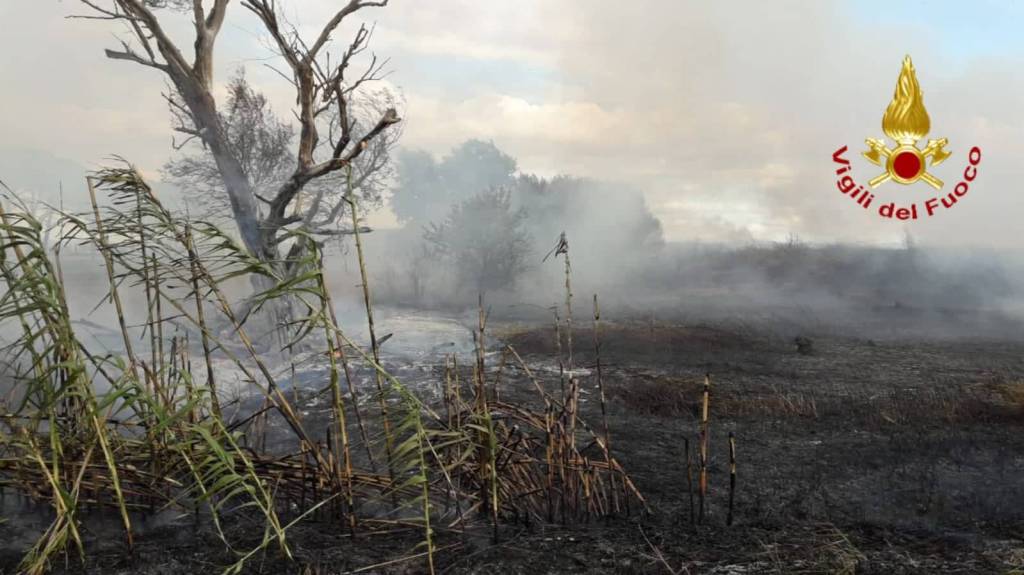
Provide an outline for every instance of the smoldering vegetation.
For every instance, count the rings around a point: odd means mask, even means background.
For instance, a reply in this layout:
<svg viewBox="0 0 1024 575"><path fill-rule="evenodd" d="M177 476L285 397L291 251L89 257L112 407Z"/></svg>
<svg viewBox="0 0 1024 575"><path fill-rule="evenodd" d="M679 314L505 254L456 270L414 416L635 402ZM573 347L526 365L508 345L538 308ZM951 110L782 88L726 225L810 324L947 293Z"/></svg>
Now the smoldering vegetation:
<svg viewBox="0 0 1024 575"><path fill-rule="evenodd" d="M480 301L470 358L444 355L442 369L405 384L384 367L380 346L389 336L376 334L370 288L358 233L355 237L370 345L354 342L339 325L318 243L297 232L293 276L255 258L215 225L176 214L165 207L134 167L106 169L88 179L92 213L60 213L57 244L46 245L42 225L15 196L0 204L0 325L5 333L0 410L0 490L43 510L41 522L15 515L10 540L23 545L0 549L0 567L33 574L53 571L56 560L74 555L87 569L106 536L117 532L129 557L147 531L137 524L178 524L190 516L204 539L219 541L218 559L227 574L251 571L250 563L275 547L284 566L310 568L297 560L288 532L302 522L324 521L349 537L376 535L411 547L393 556L351 554L344 569L367 572L398 564L414 564L416 571L434 573L441 552L463 547L462 534L499 543L507 527L542 522L569 525L646 509L645 499L608 448L609 432L580 418L580 382L573 369L571 347L555 388L549 374L535 374L512 346L490 346L488 314ZM78 243L99 254L108 292L98 305L113 311L108 345L78 336L82 321L71 313L60 248ZM503 375L535 390L530 400L501 398ZM241 277L264 287L243 301L233 301L226 288ZM225 387L226 373L241 374L245 389ZM92 518L113 518L117 531L104 531ZM129 308L121 296L133 292L145 305Z"/></svg>
<svg viewBox="0 0 1024 575"><path fill-rule="evenodd" d="M713 322L743 322L794 334L800 332L854 333L868 337L923 336L941 338L974 337L1017 337L1021 312L1024 260L1019 253L974 247L954 249L917 245L910 228L899 245L812 244L794 235L783 241L700 241L701 230L686 230L692 240L666 241L661 224L637 188L569 176L544 178L519 171L515 160L490 143L472 140L460 145L438 161L424 152L404 152L397 163L398 182L391 203L403 227L376 231L368 248L380 303L414 309L457 311L473 306L478 293L485 293L495 313L510 319L546 319L561 281L549 256L563 231L572 247L575 290L581 294L600 293L608 311L622 318ZM330 264L351 270L354 264L343 248L331 256Z"/></svg>
<svg viewBox="0 0 1024 575"><path fill-rule="evenodd" d="M364 247L377 303L390 308L456 315L472 310L483 292L495 317L546 322L563 286L557 265L548 256L563 231L573 251L574 286L579 295L600 294L606 310L615 317L713 323L724 322L775 330L787 338L806 333L847 333L872 338L903 337L957 338L962 337L1017 338L1024 311L1024 253L972 246L970 237L963 238L964 248L947 248L918 244L909 226L902 242L892 245L823 244L804 241L796 234L779 241L753 241L747 238L703 240L701 229L685 230L686 240L667 240L661 223L639 187L572 176L540 177L521 170L515 159L490 142L469 140L438 159L422 151L401 150L396 156L390 206L399 219L399 227L377 229L367 235ZM98 252L72 245L65 248L65 272L77 286L68 301L75 315L100 324L110 321L109 310L93 308L105 291ZM359 317L361 296L356 282L349 279L360 271L351 240L334 238L325 243L324 256L340 312ZM70 185L60 194L56 184L39 195L15 188L44 225L44 243L54 244L54 212L46 206L87 207L80 185ZM178 186L164 184L155 186L173 209L195 211L199 206L181 200ZM234 298L243 298L250 286L239 281L223 287ZM125 306L145 305L129 293ZM377 205L373 199L361 198L368 208ZM69 167L62 181L74 182ZM220 218L217 223L229 229L233 224Z"/></svg>
<svg viewBox="0 0 1024 575"><path fill-rule="evenodd" d="M91 573L123 565L129 549L141 566L185 571L213 563L238 572L260 572L257 561L304 573L443 568L466 573L500 560L525 568L619 572L714 568L780 572L942 570L961 563L980 570L1020 567L1016 503L1020 493L1021 352L1017 319L1020 284L1014 257L1003 253L939 251L906 242L892 247L805 244L798 239L758 244L668 242L639 191L573 177L543 178L517 172L513 161L480 177L419 155L425 169L414 181L466 193L406 218L402 229L373 231L355 242L311 244L298 279L277 277L217 228L165 208L134 171L117 169L102 174L100 209L44 226L24 204L4 219L5 343L0 484L35 515L17 511L0 529L17 543L0 552L0 564L41 573L72 557ZM397 358L425 341L394 327L402 314L448 328L441 344L404 363ZM272 308L277 299L293 300L289 333L306 341L277 340L252 306ZM500 150L473 141L452 154L478 160ZM544 566L514 550L523 547L551 550ZM195 554L190 560L166 551L168 541ZM253 296L251 275L274 280ZM178 533L187 521L201 544ZM969 538L948 532L951 524L964 526ZM568 540L579 546L575 553L556 550Z"/></svg>
<svg viewBox="0 0 1024 575"><path fill-rule="evenodd" d="M827 198L796 187L802 162L765 162L784 145L807 141L796 123L720 98L736 88L728 57L715 65L729 82L689 82L697 89L659 98L660 74L607 75L628 92L620 110L641 122L621 124L564 108L570 124L585 121L615 147L581 150L608 162L604 174L636 174L637 182L596 181L583 174L533 174L493 143L470 139L442 155L399 149L404 101L381 81L389 60L367 49L375 28L349 16L386 2L342 2L313 39L307 15L268 0L247 0L227 26L266 43L276 59L215 45L229 2L116 1L114 12L84 1L94 20L124 24L108 58L141 64L164 77L176 151L161 176L179 189L161 194L127 163L93 173L83 189L75 165L0 156L0 173L53 184L50 196L0 198L0 573L492 573L1024 573L1024 357L1020 254L935 249L908 236L899 246L831 245L722 236L722 225L682 229L645 202L645 181L663 195L685 165L701 194L757 181L758 224L829 233ZM213 54L233 53L231 60L285 81L279 112L241 70L225 83ZM368 233L366 215L386 200L400 227ZM757 137L764 120L788 127L784 139ZM698 27L676 36L706 43L706 21L687 19ZM629 19L609 10L617 39ZM703 114L699 99L709 95L722 107ZM749 178L758 164L770 179Z"/></svg>

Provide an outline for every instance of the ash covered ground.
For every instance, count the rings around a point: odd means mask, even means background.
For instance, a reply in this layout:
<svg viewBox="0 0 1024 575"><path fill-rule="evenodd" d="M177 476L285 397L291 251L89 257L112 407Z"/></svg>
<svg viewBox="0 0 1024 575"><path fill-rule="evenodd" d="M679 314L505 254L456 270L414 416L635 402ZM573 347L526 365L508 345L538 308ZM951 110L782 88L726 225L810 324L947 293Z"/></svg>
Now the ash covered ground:
<svg viewBox="0 0 1024 575"><path fill-rule="evenodd" d="M758 321L683 322L668 318L606 321L601 330L603 374L608 398L611 447L646 498L649 510L567 526L508 522L495 545L485 524L478 533L438 532L438 570L452 573L1014 573L1024 566L1024 340L1007 336L1015 322L1002 317L995 337L991 318L962 316L963 336L928 336L913 309L864 313L865 326L877 321L892 328L873 337L850 335ZM205 526L193 530L191 518L161 515L142 520L134 556L125 556L114 521L99 520L86 531L90 552L85 566L54 566L67 572L110 573L211 572L232 561ZM331 521L308 521L294 527L291 538L296 561L290 563L273 552L246 567L252 573L343 573L369 567L371 573L417 573L421 564L397 560L417 543L416 530L352 537ZM471 353L470 315L440 317L401 311L383 312L381 329L396 334L384 347L391 368L430 403L439 395L440 362L446 353ZM557 390L559 384L555 331L548 321L493 321L487 369L497 372L502 346L512 344L547 388ZM709 493L704 525L691 524L684 439L696 446L703 374L711 373ZM594 368L593 335L589 322L578 320L574 333L574 359L582 385L581 415L595 427L601 420ZM27 509L0 527L6 542L1 565L10 573L34 530L46 524ZM520 370L507 366L499 386L502 397L525 405L540 404L532 385ZM313 420L329 406L312 392L319 368L308 364L298 381L301 406ZM727 526L728 432L736 434L738 467L734 525ZM244 517L226 526L242 542L247 538ZM370 385L369 373L359 372L361 386Z"/></svg>

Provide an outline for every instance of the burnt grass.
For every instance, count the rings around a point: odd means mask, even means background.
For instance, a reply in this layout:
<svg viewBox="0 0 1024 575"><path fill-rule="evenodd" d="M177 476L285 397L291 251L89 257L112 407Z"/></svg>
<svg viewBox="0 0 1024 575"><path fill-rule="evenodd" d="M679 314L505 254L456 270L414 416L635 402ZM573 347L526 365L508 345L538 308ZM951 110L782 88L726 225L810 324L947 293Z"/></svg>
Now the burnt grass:
<svg viewBox="0 0 1024 575"><path fill-rule="evenodd" d="M602 360L610 406L611 446L656 511L653 516L638 522L631 542L632 562L611 567L591 561L575 570L669 572L657 553L677 572L738 573L977 573L1022 572L1024 558L1024 343L977 340L874 340L831 336L810 338L810 349L791 338L705 326L687 327L638 323L608 326L602 330ZM709 513L706 524L694 529L690 521L683 438L696 445L703 374L712 374ZM734 526L725 527L728 481L728 432L737 434L738 480ZM553 352L556 339L550 332L531 331L511 336L512 345L541 355ZM574 330L578 364L594 364L592 330ZM597 393L592 391L583 411L592 422L599 419Z"/></svg>
<svg viewBox="0 0 1024 575"><path fill-rule="evenodd" d="M438 573L882 573L1024 573L1024 342L999 339L867 338L807 335L799 347L792 337L749 329L645 323L606 324L602 329L602 364L609 411L612 450L647 499L649 513L634 507L629 515L568 526L510 523L503 527L499 544L492 544L485 525L478 533L438 533ZM423 573L426 566L416 560L380 565L408 554L422 536L415 528L351 537L334 523L310 520L289 531L296 561L285 561L273 550L246 565L246 573L341 573L370 566L369 573ZM127 556L116 531L92 533L85 567L73 557L58 571L100 573L216 573L233 560L208 528L180 521L143 530L133 556ZM691 524L683 438L696 446L701 389L705 372L712 379L709 490L704 525ZM494 338L514 346L553 391L559 387L553 328L505 326ZM581 415L597 430L602 420L594 372L593 331L584 325L573 330L575 366L584 369ZM499 389L503 399L539 406L535 391L520 371L509 367ZM734 524L727 527L728 476L727 437L730 430L737 437L738 471ZM247 533L243 520L226 527L235 541L258 543L263 533ZM20 556L9 548L0 554L0 572L12 572Z"/></svg>

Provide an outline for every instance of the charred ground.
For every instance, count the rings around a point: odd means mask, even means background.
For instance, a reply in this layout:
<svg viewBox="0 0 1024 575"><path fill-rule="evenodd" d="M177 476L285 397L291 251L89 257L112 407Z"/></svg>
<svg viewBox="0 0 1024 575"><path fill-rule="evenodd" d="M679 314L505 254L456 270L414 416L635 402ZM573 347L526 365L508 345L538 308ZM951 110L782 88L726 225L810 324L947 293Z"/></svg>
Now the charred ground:
<svg viewBox="0 0 1024 575"><path fill-rule="evenodd" d="M646 497L650 511L571 527L513 524L504 525L499 544L491 544L486 528L477 535L439 532L439 569L451 573L837 573L1017 573L1024 563L1024 341L969 338L936 340L929 337L872 339L809 333L811 353L799 353L792 339L773 331L722 325L687 326L647 322L605 324L601 331L604 382L608 393L611 447ZM415 563L385 564L417 541L415 532L351 538L329 521L298 525L291 535L297 562L287 563L272 553L247 567L251 572L342 573L372 564L376 573L414 573ZM138 538L135 557L126 557L119 541L92 540L86 572L198 573L226 563L230 557L209 543L210 532L187 529L180 523L150 529ZM691 524L683 438L695 445L703 374L712 373L710 484L707 519L701 527ZM547 386L559 386L554 328L505 325L500 339L524 356ZM582 416L596 426L602 420L593 375L593 331L586 327L574 329L575 359L583 374ZM725 527L728 478L726 436L736 433L739 457L735 524ZM525 405L537 399L523 373L510 369L500 385L500 395ZM9 549L3 563L13 569L21 555ZM0 525L9 536L17 530L12 525ZM232 528L244 534L244 520Z"/></svg>

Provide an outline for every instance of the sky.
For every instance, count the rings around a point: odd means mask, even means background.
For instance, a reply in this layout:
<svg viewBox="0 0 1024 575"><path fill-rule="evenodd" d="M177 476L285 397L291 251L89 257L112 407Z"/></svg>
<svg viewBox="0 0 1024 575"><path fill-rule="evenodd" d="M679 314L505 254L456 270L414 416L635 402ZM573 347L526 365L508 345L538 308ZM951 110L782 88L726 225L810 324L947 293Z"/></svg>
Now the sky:
<svg viewBox="0 0 1024 575"><path fill-rule="evenodd" d="M387 84L405 97L403 146L427 150L439 157L469 137L490 140L518 159L521 170L548 176L564 173L601 179L642 190L669 240L772 241L794 235L811 242L896 243L908 233L924 244L995 248L1015 247L1024 200L1017 192L1024 123L1024 40L1018 32L1024 22L1024 5L1013 2L774 1L460 0L392 0L387 8L362 10L359 17L376 25L373 51L390 59ZM64 18L84 10L75 0L5 0L2 5L0 148L10 160L0 168L15 171L30 156L93 169L114 153L126 157L155 179L172 152L168 113L160 93L168 88L158 72L102 57L122 31L106 22ZM896 222L861 209L837 191L831 153L847 144L857 182L867 182L879 171L858 156L866 137L882 137L881 120L905 54L912 55L932 123L930 138L948 137L953 157L933 170L952 192L973 145L984 150L978 178L954 208L920 221ZM289 85L268 68L277 61L257 23L234 1L217 52L217 77L224 83L239 66L285 117L295 104ZM279 0L286 17L311 36L339 2L328 0ZM922 202L935 194L923 184L905 187L886 183L875 201ZM172 32L188 48L188 21L172 17ZM336 36L341 47L359 21L353 19ZM395 225L386 208L372 219L376 225Z"/></svg>

